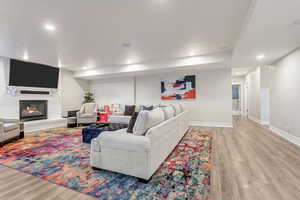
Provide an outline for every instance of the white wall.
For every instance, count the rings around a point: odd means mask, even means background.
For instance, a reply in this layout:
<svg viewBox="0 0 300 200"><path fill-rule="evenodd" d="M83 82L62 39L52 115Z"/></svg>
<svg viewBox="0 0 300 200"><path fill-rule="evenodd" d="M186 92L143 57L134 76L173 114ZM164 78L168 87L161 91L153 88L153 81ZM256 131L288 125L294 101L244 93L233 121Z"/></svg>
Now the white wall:
<svg viewBox="0 0 300 200"><path fill-rule="evenodd" d="M232 104L231 73L231 69L218 69L214 70L187 72L178 72L145 77L136 77L136 104L167 104L179 101L162 101L160 93L160 81L168 77L173 77L179 75L187 75L196 74L196 94L197 96L195 100L183 100L189 106L191 123L194 124L204 125L205 124L209 125L232 126Z"/></svg>
<svg viewBox="0 0 300 200"><path fill-rule="evenodd" d="M260 76L260 67L257 67L253 72L249 73L246 77L247 102L248 106L248 114L249 118L254 120L260 123L261 117L261 90L260 81L261 83Z"/></svg>
<svg viewBox="0 0 300 200"><path fill-rule="evenodd" d="M92 81L90 87L91 91L95 93L97 103L100 105L116 103L125 104L138 104L147 105L167 104L179 101L162 101L160 91L160 80L170 77L175 77L179 75L183 75L196 74L196 86L197 98L194 100L186 100L181 102L186 102L191 112L190 113L191 120L194 124L214 126L231 126L232 122L231 109L232 109L231 94L231 69L213 69L215 70L199 71L177 72L161 74L154 74L147 76L140 76L136 77L136 85L133 77L123 78L115 78L103 80ZM135 84L136 86L136 103L134 99Z"/></svg>
<svg viewBox="0 0 300 200"><path fill-rule="evenodd" d="M114 103L125 104L131 105L134 104L134 78L132 77L125 77L120 78L102 79L100 80L92 81L90 85L90 89L94 94L97 102L99 106L102 106L107 104L109 105Z"/></svg>
<svg viewBox="0 0 300 200"><path fill-rule="evenodd" d="M276 63L270 69L270 120L270 125L287 132L294 136L298 137L300 140L300 125L299 121L300 117L300 104L299 106L300 98L300 48Z"/></svg>
<svg viewBox="0 0 300 200"><path fill-rule="evenodd" d="M89 82L86 80L79 79L75 79L73 76L73 72L65 70L61 70L61 84L62 104L62 113L65 117L66 116L68 111L73 110L79 110L82 103L84 99L84 94L89 91Z"/></svg>

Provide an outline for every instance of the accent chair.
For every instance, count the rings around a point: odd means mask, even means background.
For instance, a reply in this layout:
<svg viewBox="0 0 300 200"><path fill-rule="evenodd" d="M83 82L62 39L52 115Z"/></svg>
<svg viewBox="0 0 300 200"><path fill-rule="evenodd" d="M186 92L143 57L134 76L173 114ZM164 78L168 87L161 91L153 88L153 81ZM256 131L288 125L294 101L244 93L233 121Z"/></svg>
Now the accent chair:
<svg viewBox="0 0 300 200"><path fill-rule="evenodd" d="M20 123L18 119L8 119L0 118L0 142L3 142L9 139L16 137L20 135Z"/></svg>
<svg viewBox="0 0 300 200"><path fill-rule="evenodd" d="M87 124L96 123L97 121L97 104L95 103L86 103L82 105L80 111L76 113L77 117L77 125L82 124Z"/></svg>

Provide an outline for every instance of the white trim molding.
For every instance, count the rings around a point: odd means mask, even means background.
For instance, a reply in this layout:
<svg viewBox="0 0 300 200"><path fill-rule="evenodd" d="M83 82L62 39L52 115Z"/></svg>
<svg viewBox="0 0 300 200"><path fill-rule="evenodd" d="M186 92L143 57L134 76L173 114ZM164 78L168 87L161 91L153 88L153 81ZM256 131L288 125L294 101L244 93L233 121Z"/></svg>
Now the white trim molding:
<svg viewBox="0 0 300 200"><path fill-rule="evenodd" d="M261 125L265 126L270 125L270 122L268 121L263 121L257 118L252 116L248 116L249 119Z"/></svg>
<svg viewBox="0 0 300 200"><path fill-rule="evenodd" d="M267 126L271 124L270 123L269 121L261 121L260 124L263 125Z"/></svg>
<svg viewBox="0 0 300 200"><path fill-rule="evenodd" d="M232 111L232 115L235 116L240 116L241 115L241 111Z"/></svg>
<svg viewBox="0 0 300 200"><path fill-rule="evenodd" d="M258 118L248 115L248 119L249 119L259 124L261 124L260 118L259 120Z"/></svg>
<svg viewBox="0 0 300 200"><path fill-rule="evenodd" d="M191 121L189 124L189 126L196 126L211 127L218 127L229 128L233 128L233 124L231 123L215 122L203 122L195 121Z"/></svg>
<svg viewBox="0 0 300 200"><path fill-rule="evenodd" d="M300 138L293 135L288 132L275 127L271 125L270 125L269 129L274 133L289 141L294 144L298 146L300 146Z"/></svg>

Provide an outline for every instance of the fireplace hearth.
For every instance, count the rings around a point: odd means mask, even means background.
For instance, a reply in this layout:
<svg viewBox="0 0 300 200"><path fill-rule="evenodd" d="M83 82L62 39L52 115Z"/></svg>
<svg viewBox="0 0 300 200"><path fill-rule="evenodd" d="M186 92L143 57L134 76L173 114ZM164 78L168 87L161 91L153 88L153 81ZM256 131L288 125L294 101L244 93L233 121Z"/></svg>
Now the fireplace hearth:
<svg viewBox="0 0 300 200"><path fill-rule="evenodd" d="M46 119L48 118L47 111L47 100L21 100L20 103L20 121L24 122L25 121L31 121L35 120Z"/></svg>

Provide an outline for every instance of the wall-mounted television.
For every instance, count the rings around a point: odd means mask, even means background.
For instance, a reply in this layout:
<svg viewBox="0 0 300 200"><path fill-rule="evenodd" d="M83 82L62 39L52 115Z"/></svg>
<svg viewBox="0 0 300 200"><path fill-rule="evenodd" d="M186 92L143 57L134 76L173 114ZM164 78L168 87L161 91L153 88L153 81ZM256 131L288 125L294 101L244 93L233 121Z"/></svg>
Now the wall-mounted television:
<svg viewBox="0 0 300 200"><path fill-rule="evenodd" d="M59 68L53 67L47 65L28 62L20 61L21 60L10 59L10 63L9 84L11 86L31 87L48 88L57 88L58 86L59 74Z"/></svg>

